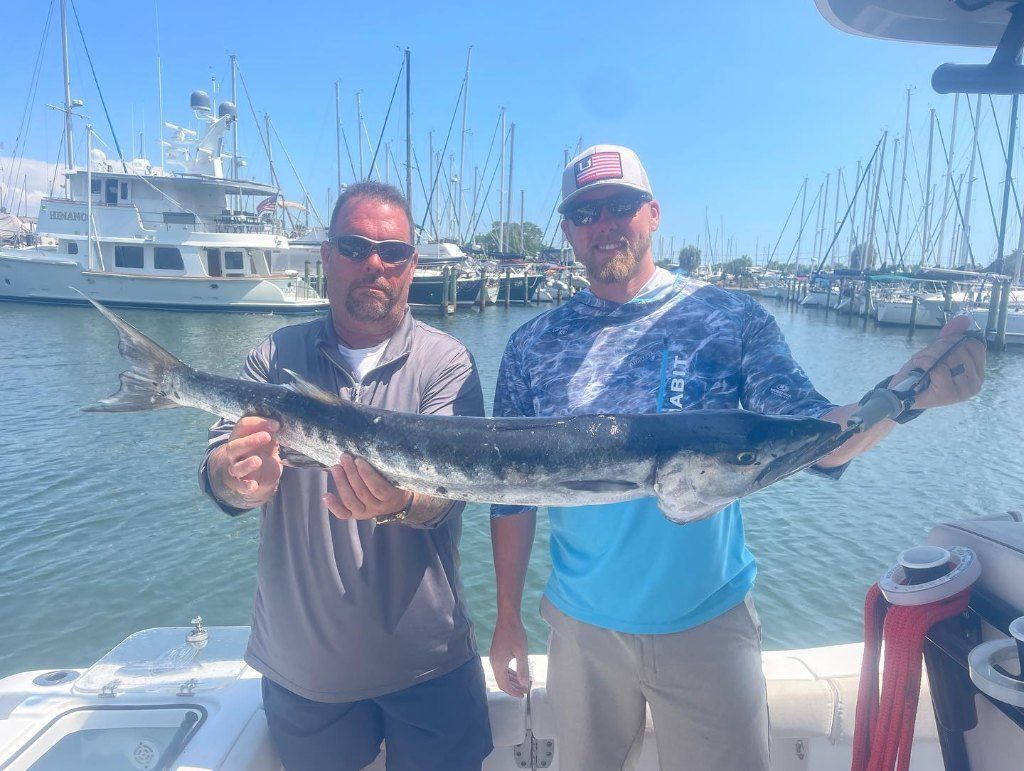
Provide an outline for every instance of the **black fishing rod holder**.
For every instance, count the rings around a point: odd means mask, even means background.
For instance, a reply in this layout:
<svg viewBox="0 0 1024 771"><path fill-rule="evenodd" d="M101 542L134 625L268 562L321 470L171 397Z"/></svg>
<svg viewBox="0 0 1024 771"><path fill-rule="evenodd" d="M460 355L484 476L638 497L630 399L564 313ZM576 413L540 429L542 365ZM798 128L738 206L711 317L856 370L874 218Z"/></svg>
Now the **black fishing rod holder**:
<svg viewBox="0 0 1024 771"><path fill-rule="evenodd" d="M1024 613L1019 609L975 586L967 609L957 616L940 622L933 627L926 639L924 653L941 750L946 771L971 771L964 734L977 726L976 697L981 696L1019 728L1024 731L1024 709L993 697L979 688L971 678L971 656L982 644L982 622L1009 636L1010 629Z"/></svg>
<svg viewBox="0 0 1024 771"><path fill-rule="evenodd" d="M947 63L939 66L932 74L932 87L937 93L944 94L953 93L1011 95L1024 93L1024 67L1019 63L1024 45L1024 3L1017 3L1008 9L1011 18L988 65L972 65Z"/></svg>

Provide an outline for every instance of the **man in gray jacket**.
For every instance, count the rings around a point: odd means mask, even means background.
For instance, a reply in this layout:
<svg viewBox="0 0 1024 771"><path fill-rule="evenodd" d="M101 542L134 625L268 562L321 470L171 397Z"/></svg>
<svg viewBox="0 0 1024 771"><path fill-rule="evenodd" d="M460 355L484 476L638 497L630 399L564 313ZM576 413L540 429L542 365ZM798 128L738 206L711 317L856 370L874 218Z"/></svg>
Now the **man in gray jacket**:
<svg viewBox="0 0 1024 771"><path fill-rule="evenodd" d="M329 470L282 466L274 421L251 416L215 425L199 476L203 489L228 515L262 507L257 588L246 662L263 674L264 703L271 735L286 769L359 769L373 761L385 740L388 770L477 769L492 749L483 676L457 573L462 504L397 489L362 459L344 456ZM484 415L481 386L472 357L457 340L412 318L406 300L418 257L412 244L414 228L408 204L395 188L370 181L351 185L338 199L322 251L331 315L278 330L249 354L243 376L254 381L288 384L288 370L340 397L389 410L446 415Z"/></svg>

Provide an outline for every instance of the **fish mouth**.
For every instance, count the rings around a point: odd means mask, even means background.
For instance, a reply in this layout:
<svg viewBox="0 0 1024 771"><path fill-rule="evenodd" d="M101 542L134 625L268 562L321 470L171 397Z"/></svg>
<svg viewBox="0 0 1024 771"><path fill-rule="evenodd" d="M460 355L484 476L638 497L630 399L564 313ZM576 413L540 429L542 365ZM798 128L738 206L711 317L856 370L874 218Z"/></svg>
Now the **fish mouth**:
<svg viewBox="0 0 1024 771"><path fill-rule="evenodd" d="M774 459L760 472L755 481L758 490L810 466L840 447L850 436L849 432L843 430L839 424L828 421L815 420L816 425L803 441L790 442L793 448Z"/></svg>

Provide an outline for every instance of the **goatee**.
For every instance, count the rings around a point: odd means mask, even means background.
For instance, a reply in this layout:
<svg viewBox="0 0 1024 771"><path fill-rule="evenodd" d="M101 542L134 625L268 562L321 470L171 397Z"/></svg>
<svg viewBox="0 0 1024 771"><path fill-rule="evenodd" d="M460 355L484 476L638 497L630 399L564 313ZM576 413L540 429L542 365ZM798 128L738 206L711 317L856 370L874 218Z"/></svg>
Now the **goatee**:
<svg viewBox="0 0 1024 771"><path fill-rule="evenodd" d="M397 297L391 293L390 287L373 284L361 284L350 289L347 294L345 302L347 311L352 317L369 321L379 321L388 317L392 312L397 302ZM362 287L371 287L381 292L355 291Z"/></svg>
<svg viewBox="0 0 1024 771"><path fill-rule="evenodd" d="M626 240L625 251L621 254L617 254L606 262L598 266L596 275L591 275L591 278L605 284L617 284L627 282L637 271L641 256L651 248L652 239L648 233L639 238L636 249Z"/></svg>

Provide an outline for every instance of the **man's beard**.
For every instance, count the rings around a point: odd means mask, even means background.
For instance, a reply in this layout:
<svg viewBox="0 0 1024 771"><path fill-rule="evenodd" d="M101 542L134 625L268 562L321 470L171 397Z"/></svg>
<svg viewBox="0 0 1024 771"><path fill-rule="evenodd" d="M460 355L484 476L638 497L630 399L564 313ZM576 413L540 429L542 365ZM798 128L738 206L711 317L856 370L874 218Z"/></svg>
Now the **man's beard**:
<svg viewBox="0 0 1024 771"><path fill-rule="evenodd" d="M347 311L354 318L369 321L380 321L390 316L397 303L398 297L392 293L392 287L378 283L370 283L368 284L360 284L349 289L345 301ZM372 287L381 291L383 295L373 292L356 292L361 287Z"/></svg>
<svg viewBox="0 0 1024 771"><path fill-rule="evenodd" d="M591 279L607 284L617 284L627 282L637 271L641 256L651 248L651 238L649 234L645 234L639 237L636 250L626 239L624 252L616 255L606 262L596 267L596 272L588 267L588 273ZM597 254L593 249L591 254Z"/></svg>

